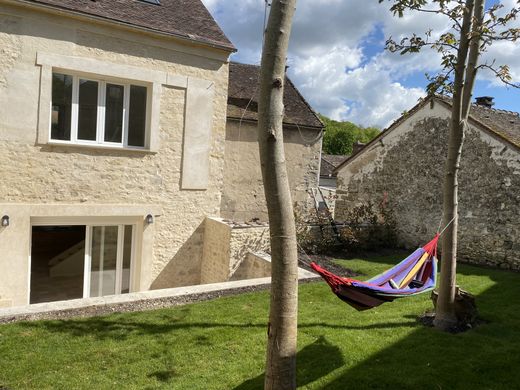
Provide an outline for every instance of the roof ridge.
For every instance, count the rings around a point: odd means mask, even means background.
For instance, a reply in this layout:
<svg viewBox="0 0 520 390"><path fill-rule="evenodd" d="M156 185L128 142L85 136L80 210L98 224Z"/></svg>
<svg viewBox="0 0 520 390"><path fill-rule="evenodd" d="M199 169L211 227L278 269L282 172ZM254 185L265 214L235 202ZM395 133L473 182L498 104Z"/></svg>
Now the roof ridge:
<svg viewBox="0 0 520 390"><path fill-rule="evenodd" d="M518 116L520 116L520 112L510 110L506 110L492 107L489 107L472 102L471 105L472 107L476 107L479 109L487 110L499 113L512 114ZM433 97L446 101L451 105L452 99L450 96L446 95L439 94L435 94L432 96L428 96L424 98L427 99L431 97Z"/></svg>
<svg viewBox="0 0 520 390"><path fill-rule="evenodd" d="M256 67L260 68L260 65L252 64L245 63L236 61L228 61L232 64L246 66Z"/></svg>
<svg viewBox="0 0 520 390"><path fill-rule="evenodd" d="M435 100L449 109L452 105L452 101L450 97L443 95L436 94L434 95L429 95L423 98L420 98L417 104L409 110L407 111L386 128L362 148L360 152L352 155L340 164L335 170L337 172L344 166L360 156L370 147L384 138L387 134L413 115L431 101ZM475 123L479 125L481 129L498 137L513 146L520 149L520 142L514 138L512 138L500 131L498 131L486 123L482 119L478 119L478 115L470 111L470 119ZM492 111L502 113L497 109L489 109ZM519 114L514 112L512 113Z"/></svg>
<svg viewBox="0 0 520 390"><path fill-rule="evenodd" d="M512 114L518 116L520 116L520 113L515 111L501 109L490 107L483 106L475 103L472 103L472 106L477 107L480 109L488 110L491 111L499 113Z"/></svg>

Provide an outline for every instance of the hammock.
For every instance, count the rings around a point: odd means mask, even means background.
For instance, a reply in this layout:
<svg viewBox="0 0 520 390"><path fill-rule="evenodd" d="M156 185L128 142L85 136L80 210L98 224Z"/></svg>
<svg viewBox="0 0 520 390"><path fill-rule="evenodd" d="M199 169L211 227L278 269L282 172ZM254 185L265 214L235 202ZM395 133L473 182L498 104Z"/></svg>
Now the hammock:
<svg viewBox="0 0 520 390"><path fill-rule="evenodd" d="M311 267L328 283L332 290L339 298L359 311L367 310L378 306L386 302L390 302L396 299L415 295L433 290L436 284L437 266L437 245L440 234L437 234L430 242L423 247L418 249L401 262L385 272L365 282L349 278L340 277L322 268L315 263L311 263Z"/></svg>

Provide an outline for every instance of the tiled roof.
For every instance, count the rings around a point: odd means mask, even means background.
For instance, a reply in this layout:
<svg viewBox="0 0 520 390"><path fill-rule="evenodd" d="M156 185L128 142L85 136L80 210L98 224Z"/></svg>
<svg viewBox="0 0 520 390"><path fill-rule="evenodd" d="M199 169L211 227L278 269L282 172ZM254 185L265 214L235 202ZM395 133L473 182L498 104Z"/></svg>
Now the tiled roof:
<svg viewBox="0 0 520 390"><path fill-rule="evenodd" d="M520 149L520 114L516 112L501 110L474 104L473 103L470 112L470 119L480 124L483 128L510 143ZM451 100L448 96L438 96L426 98L422 100L410 110L399 118L364 147L361 152L381 139L407 119L418 111L433 99L444 104L449 109L451 109ZM345 165L355 158L357 154L349 157L336 167L335 171L336 173Z"/></svg>
<svg viewBox="0 0 520 390"><path fill-rule="evenodd" d="M258 120L258 100L259 90L258 86L260 70L260 66L242 64L230 62L229 79L228 106L227 114L228 118L251 120ZM324 125L290 80L286 78L284 93L284 101L285 109L284 124L290 124L321 129L325 126Z"/></svg>
<svg viewBox="0 0 520 390"><path fill-rule="evenodd" d="M338 166L350 156L346 155L334 155L322 154L321 157L320 176L329 177L335 177L338 175L334 171L337 166Z"/></svg>
<svg viewBox="0 0 520 390"><path fill-rule="evenodd" d="M159 5L152 4L139 0L18 0L22 2L44 5L63 10L96 17L137 27L144 28L160 33L176 36L231 50L235 50L233 45L228 39L200 0L161 0Z"/></svg>
<svg viewBox="0 0 520 390"><path fill-rule="evenodd" d="M481 123L502 137L519 147L520 147L520 113L490 108L473 104L470 112L470 116L477 121Z"/></svg>
<svg viewBox="0 0 520 390"><path fill-rule="evenodd" d="M508 111L486 107L486 106L476 104L472 104L470 111L470 118L484 126L494 133L512 143L518 147L520 147L520 114L516 112ZM444 96L436 96L437 99L446 104L451 108L452 102L451 98Z"/></svg>

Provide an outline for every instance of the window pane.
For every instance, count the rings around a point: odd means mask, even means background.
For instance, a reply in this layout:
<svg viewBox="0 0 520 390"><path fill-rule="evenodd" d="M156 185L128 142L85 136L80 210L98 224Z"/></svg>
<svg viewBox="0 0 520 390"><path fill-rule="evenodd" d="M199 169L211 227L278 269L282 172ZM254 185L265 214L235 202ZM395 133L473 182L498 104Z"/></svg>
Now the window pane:
<svg viewBox="0 0 520 390"><path fill-rule="evenodd" d="M117 226L96 226L92 228L91 268L90 297L102 296L115 294L117 256L118 230Z"/></svg>
<svg viewBox="0 0 520 390"><path fill-rule="evenodd" d="M123 112L124 100L124 86L111 84L107 84L106 89L105 128L104 142L122 143Z"/></svg>
<svg viewBox="0 0 520 390"><path fill-rule="evenodd" d="M97 119L98 99L98 82L86 80L80 80L79 85L79 101L78 124L78 139L94 141L96 140Z"/></svg>
<svg viewBox="0 0 520 390"><path fill-rule="evenodd" d="M52 78L52 105L51 128L51 138L55 140L70 140L71 128L72 91L73 80L72 76L65 75L63 74L53 73Z"/></svg>
<svg viewBox="0 0 520 390"><path fill-rule="evenodd" d="M136 86L132 85L130 89L129 123L128 130L128 145L132 146L145 147L145 136L146 114L147 87Z"/></svg>

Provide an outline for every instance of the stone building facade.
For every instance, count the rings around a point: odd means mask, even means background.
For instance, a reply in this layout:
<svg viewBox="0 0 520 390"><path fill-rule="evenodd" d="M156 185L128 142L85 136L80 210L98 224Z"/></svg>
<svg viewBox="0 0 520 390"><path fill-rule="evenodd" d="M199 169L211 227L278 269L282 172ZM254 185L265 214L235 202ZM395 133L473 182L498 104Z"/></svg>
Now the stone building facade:
<svg viewBox="0 0 520 390"><path fill-rule="evenodd" d="M150 289L159 280L168 287L200 283L204 220L207 215L219 215L223 180L229 54L235 50L200 1L171 1L158 5L129 0L122 8L120 2L81 2L66 0L25 1L1 0L0 6L0 167L2 182L0 189L0 307L39 302L30 295L39 287L45 295L55 285L69 283L72 298ZM52 265L65 261L72 262L66 267L76 273L67 280L48 280ZM71 264L78 252L86 263ZM167 267L169 278L166 284L160 277ZM35 283L36 273L42 278Z"/></svg>
<svg viewBox="0 0 520 390"><path fill-rule="evenodd" d="M338 185L336 207L336 219L340 221L347 219L350 209L369 201L376 205L384 204L394 217L396 231L400 245L411 248L425 243L430 240L437 231L442 215L442 187L450 114L450 103L448 99L434 97L420 103L371 142L358 154L345 161L338 169ZM463 261L520 270L520 119L517 113L502 111L473 104L469 126L465 139L459 179L459 258Z"/></svg>
<svg viewBox="0 0 520 390"><path fill-rule="evenodd" d="M248 221L252 220L267 221L267 213L261 171L257 135L258 86L259 66L230 62L228 107L227 114L224 171L224 182L221 205L221 216L236 221ZM322 135L324 126L312 109L287 77L284 94L285 113L284 122L284 141L287 167L293 202L298 204L304 210L314 210L312 192L318 188Z"/></svg>

